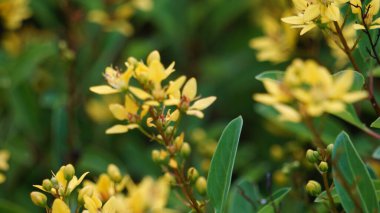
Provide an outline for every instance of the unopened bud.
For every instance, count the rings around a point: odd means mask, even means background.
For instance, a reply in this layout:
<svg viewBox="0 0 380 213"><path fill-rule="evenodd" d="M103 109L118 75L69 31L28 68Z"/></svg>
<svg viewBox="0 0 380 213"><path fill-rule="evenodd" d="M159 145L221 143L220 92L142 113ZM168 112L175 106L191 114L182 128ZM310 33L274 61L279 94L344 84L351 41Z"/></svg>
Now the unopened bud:
<svg viewBox="0 0 380 213"><path fill-rule="evenodd" d="M58 188L59 186L57 179L54 177L53 177L50 179L52 184L53 188Z"/></svg>
<svg viewBox="0 0 380 213"><path fill-rule="evenodd" d="M192 167L190 167L187 172L187 176L190 181L192 182L196 182L197 178L198 180L199 174L196 168Z"/></svg>
<svg viewBox="0 0 380 213"><path fill-rule="evenodd" d="M172 126L168 126L165 130L165 135L167 136L171 136L173 133L174 127Z"/></svg>
<svg viewBox="0 0 380 213"><path fill-rule="evenodd" d="M331 156L334 146L333 144L329 144L327 147L327 151Z"/></svg>
<svg viewBox="0 0 380 213"><path fill-rule="evenodd" d="M113 181L117 183L121 181L122 177L119 169L116 165L112 164L109 164L107 168L107 172L110 177Z"/></svg>
<svg viewBox="0 0 380 213"><path fill-rule="evenodd" d="M328 166L327 162L323 161L319 164L319 169L322 173L326 173L328 170Z"/></svg>
<svg viewBox="0 0 380 213"><path fill-rule="evenodd" d="M318 160L321 160L321 156L319 152L317 151L313 151L313 153L314 157Z"/></svg>
<svg viewBox="0 0 380 213"><path fill-rule="evenodd" d="M202 195L204 195L206 193L207 187L207 182L205 178L205 177L202 176L198 178L195 185L198 192Z"/></svg>
<svg viewBox="0 0 380 213"><path fill-rule="evenodd" d="M305 188L308 193L313 196L318 196L321 192L321 185L317 182L313 180L309 180L308 183L307 183Z"/></svg>
<svg viewBox="0 0 380 213"><path fill-rule="evenodd" d="M152 153L152 158L155 163L159 163L160 161L160 152L157 150L153 150Z"/></svg>
<svg viewBox="0 0 380 213"><path fill-rule="evenodd" d="M69 164L65 166L63 170L63 173L66 180L69 181L72 179L75 173L75 169L73 165L71 164Z"/></svg>
<svg viewBox="0 0 380 213"><path fill-rule="evenodd" d="M176 160L173 158L172 157L169 161L169 166L174 169L177 169L178 168L178 164Z"/></svg>
<svg viewBox="0 0 380 213"><path fill-rule="evenodd" d="M314 151L310 149L308 149L306 153L306 159L311 163L315 163L319 160L315 157L314 152Z"/></svg>
<svg viewBox="0 0 380 213"><path fill-rule="evenodd" d="M46 207L47 197L42 193L36 191L32 191L34 192L31 192L30 196L33 203L38 206L42 207Z"/></svg>
<svg viewBox="0 0 380 213"><path fill-rule="evenodd" d="M53 186L52 182L48 179L44 179L42 183L43 188L47 191L50 191Z"/></svg>
<svg viewBox="0 0 380 213"><path fill-rule="evenodd" d="M185 142L186 143L183 143L180 151L182 156L187 157L189 156L191 152L191 148L189 144Z"/></svg>

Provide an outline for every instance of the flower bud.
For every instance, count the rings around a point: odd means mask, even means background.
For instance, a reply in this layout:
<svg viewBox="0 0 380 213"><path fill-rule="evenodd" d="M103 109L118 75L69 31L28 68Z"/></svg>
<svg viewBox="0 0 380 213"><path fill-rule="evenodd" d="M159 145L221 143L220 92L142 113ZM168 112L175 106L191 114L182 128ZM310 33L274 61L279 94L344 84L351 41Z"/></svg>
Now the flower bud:
<svg viewBox="0 0 380 213"><path fill-rule="evenodd" d="M152 158L155 163L159 163L160 161L160 152L157 150L153 150L152 153Z"/></svg>
<svg viewBox="0 0 380 213"><path fill-rule="evenodd" d="M314 157L318 160L317 161L321 160L321 156L319 152L320 151L313 151L313 153Z"/></svg>
<svg viewBox="0 0 380 213"><path fill-rule="evenodd" d="M196 168L192 167L190 167L187 172L187 177L191 182L195 182L198 179L199 175L199 174Z"/></svg>
<svg viewBox="0 0 380 213"><path fill-rule="evenodd" d="M169 166L174 169L177 169L178 168L178 164L176 160L173 158L172 157L169 161Z"/></svg>
<svg viewBox="0 0 380 213"><path fill-rule="evenodd" d="M52 182L48 179L44 179L42 183L43 188L47 191L50 191L53 186Z"/></svg>
<svg viewBox="0 0 380 213"><path fill-rule="evenodd" d="M65 166L63 170L63 173L66 180L69 181L72 179L75 173L75 169L72 164L69 164Z"/></svg>
<svg viewBox="0 0 380 213"><path fill-rule="evenodd" d="M205 178L205 177L202 176L198 178L196 182L195 186L198 192L202 195L204 195L206 193L207 187L207 182Z"/></svg>
<svg viewBox="0 0 380 213"><path fill-rule="evenodd" d="M322 173L326 173L328 170L328 166L327 162L323 161L319 164L319 169Z"/></svg>
<svg viewBox="0 0 380 213"><path fill-rule="evenodd" d="M321 192L321 185L317 182L313 180L309 180L308 183L307 183L305 188L308 193L313 196L318 196Z"/></svg>
<svg viewBox="0 0 380 213"><path fill-rule="evenodd" d="M165 130L165 135L167 136L171 136L173 133L174 127L172 126L168 126Z"/></svg>
<svg viewBox="0 0 380 213"><path fill-rule="evenodd" d="M110 177L113 181L117 183L121 181L122 177L119 169L116 165L112 164L109 164L107 168L107 172Z"/></svg>
<svg viewBox="0 0 380 213"><path fill-rule="evenodd" d="M46 207L47 198L45 194L35 191L31 192L30 196L33 203L38 206L42 207Z"/></svg>
<svg viewBox="0 0 380 213"><path fill-rule="evenodd" d="M50 180L52 184L53 188L59 188L59 185L57 179L54 177L53 176Z"/></svg>
<svg viewBox="0 0 380 213"><path fill-rule="evenodd" d="M306 153L306 159L311 163L315 163L319 160L315 157L314 152L314 151L310 149L308 149Z"/></svg>
<svg viewBox="0 0 380 213"><path fill-rule="evenodd" d="M327 150L328 154L330 154L331 156L334 146L334 144L330 144L327 146Z"/></svg>
<svg viewBox="0 0 380 213"><path fill-rule="evenodd" d="M180 151L182 156L184 157L188 157L189 156L191 152L191 148L189 144L185 142L186 143L183 143Z"/></svg>

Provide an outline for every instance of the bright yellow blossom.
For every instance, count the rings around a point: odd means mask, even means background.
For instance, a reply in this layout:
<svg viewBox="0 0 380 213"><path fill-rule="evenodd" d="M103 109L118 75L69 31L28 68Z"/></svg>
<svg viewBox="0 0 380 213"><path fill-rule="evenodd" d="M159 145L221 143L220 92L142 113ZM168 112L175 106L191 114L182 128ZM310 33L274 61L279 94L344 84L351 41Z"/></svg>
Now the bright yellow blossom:
<svg viewBox="0 0 380 213"><path fill-rule="evenodd" d="M65 169L69 164L65 166L62 166L56 174L53 173L53 177L57 183L57 185L55 186L50 190L45 189L43 185L32 185L35 187L43 191L50 193L55 196L66 197L64 196L70 195L73 190L78 186L79 186L85 177L89 172L83 173L79 179L74 175L68 181L65 177Z"/></svg>
<svg viewBox="0 0 380 213"><path fill-rule="evenodd" d="M132 69L128 69L123 73L121 73L117 70L111 67L107 67L105 71L104 76L106 79L109 85L102 85L90 87L90 90L95 93L103 95L109 94L113 94L121 92L123 90L127 89L129 84L130 79L132 76Z"/></svg>
<svg viewBox="0 0 380 213"><path fill-rule="evenodd" d="M199 99L196 97L197 89L197 83L195 78L192 78L187 81L182 90L182 94L176 93L178 94L173 95L171 99L169 99L165 102L167 106L168 105L177 105L179 109L189 115L193 115L199 118L203 118L204 116L203 112L201 111L208 107L216 100L215 96L206 97L206 98ZM194 101L193 105L190 103Z"/></svg>
<svg viewBox="0 0 380 213"><path fill-rule="evenodd" d="M315 27L316 27L318 23L326 23L339 20L341 16L339 7L350 0L293 0L293 3L297 12L297 16L291 16L280 19L286 23L291 24L293 28L300 28L302 29L300 33L302 35L309 31Z"/></svg>
<svg viewBox="0 0 380 213"><path fill-rule="evenodd" d="M299 122L304 115L315 117L320 116L324 113L338 113L345 110L345 105L358 101L367 97L367 91L350 91L352 85L354 81L354 71L347 70L340 73L336 76L332 76L327 69L310 60L304 61L297 59L287 68L282 79L278 80L268 79L264 79L263 82L268 94L255 94L254 97L255 100L264 104L273 106L280 114L281 119L295 122Z"/></svg>
<svg viewBox="0 0 380 213"><path fill-rule="evenodd" d="M378 14L380 6L380 4L379 0L373 0L368 4L367 5L364 11L363 11L361 2L357 0L351 0L351 8L353 13L358 15L362 22L362 24L354 24L354 29L359 30L366 30L376 29L380 28L380 18L373 20L373 17ZM364 12L366 14L361 14ZM361 18L365 17L364 18L364 19ZM363 25L365 24L366 26ZM367 29L366 28L367 25Z"/></svg>
<svg viewBox="0 0 380 213"><path fill-rule="evenodd" d="M71 213L70 209L67 205L63 200L57 198L57 199L54 200L52 207L52 213Z"/></svg>
<svg viewBox="0 0 380 213"><path fill-rule="evenodd" d="M260 61L270 61L276 63L284 62L289 59L295 49L296 45L297 37L297 33L293 30L287 24L283 23L271 16L265 15L262 20L262 24L263 28L264 36L251 39L249 45L252 48L257 50L257 59Z"/></svg>

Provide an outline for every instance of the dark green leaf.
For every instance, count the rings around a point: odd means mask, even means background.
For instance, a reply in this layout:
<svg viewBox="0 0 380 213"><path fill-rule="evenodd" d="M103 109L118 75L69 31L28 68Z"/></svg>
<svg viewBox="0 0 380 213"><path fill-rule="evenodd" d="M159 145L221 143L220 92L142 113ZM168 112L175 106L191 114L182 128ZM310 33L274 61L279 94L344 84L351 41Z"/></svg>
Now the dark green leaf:
<svg viewBox="0 0 380 213"><path fill-rule="evenodd" d="M337 193L339 195L343 208L348 212L378 212L379 208L375 188L365 164L364 164L352 143L348 135L344 132L343 132L338 135L335 143L332 157L332 161L337 163L333 168L333 175Z"/></svg>
<svg viewBox="0 0 380 213"><path fill-rule="evenodd" d="M229 123L224 130L220 138L215 152L212 158L209 172L208 177L207 186L207 190L210 201L214 208L217 213L224 212L224 209L228 194L231 182L231 178L236 155L238 144L243 122L241 116L237 117Z"/></svg>
<svg viewBox="0 0 380 213"><path fill-rule="evenodd" d="M378 118L373 122L372 122L370 126L374 128L380 128L380 117Z"/></svg>

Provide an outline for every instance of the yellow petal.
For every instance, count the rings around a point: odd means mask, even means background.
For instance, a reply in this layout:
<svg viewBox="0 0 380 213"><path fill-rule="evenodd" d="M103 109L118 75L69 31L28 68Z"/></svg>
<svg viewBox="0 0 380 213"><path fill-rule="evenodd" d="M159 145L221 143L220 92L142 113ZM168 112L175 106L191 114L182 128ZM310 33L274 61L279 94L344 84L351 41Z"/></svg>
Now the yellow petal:
<svg viewBox="0 0 380 213"><path fill-rule="evenodd" d="M357 14L361 13L361 6L362 8L361 0L350 0L351 9L353 14Z"/></svg>
<svg viewBox="0 0 380 213"><path fill-rule="evenodd" d="M179 99L166 99L168 100L164 100L164 105L169 106L177 105L181 102L180 101Z"/></svg>
<svg viewBox="0 0 380 213"><path fill-rule="evenodd" d="M102 204L100 200L95 196L90 197L87 195L85 195L84 198L84 202L85 202L84 206L89 212L90 213L98 213L98 209L100 208Z"/></svg>
<svg viewBox="0 0 380 213"><path fill-rule="evenodd" d="M365 91L354 91L356 92L352 92L345 94L342 98L342 100L346 102L347 103L353 103L360 100L364 99L368 97L368 93Z"/></svg>
<svg viewBox="0 0 380 213"><path fill-rule="evenodd" d="M341 98L344 94L348 92L351 87L354 80L354 72L350 70L346 70L348 71L344 71L338 76L337 77L334 83L334 87L332 93L332 98Z"/></svg>
<svg viewBox="0 0 380 213"><path fill-rule="evenodd" d="M197 83L195 78L192 78L188 80L184 86L182 93L182 95L183 95L190 99L191 100L193 100L195 98L197 91Z"/></svg>
<svg viewBox="0 0 380 213"><path fill-rule="evenodd" d="M306 8L308 4L309 3L305 0L292 0L293 3L297 11L304 11Z"/></svg>
<svg viewBox="0 0 380 213"><path fill-rule="evenodd" d="M144 100L152 98L152 96L150 94L139 88L130 86L129 89L135 96L141 100Z"/></svg>
<svg viewBox="0 0 380 213"><path fill-rule="evenodd" d="M326 16L332 21L338 21L340 18L340 11L338 7L334 4L329 4L331 5L327 6L326 12Z"/></svg>
<svg viewBox="0 0 380 213"><path fill-rule="evenodd" d="M137 114L138 108L139 110L139 106L136 102L131 96L127 95L125 97L125 111L128 113L133 114Z"/></svg>
<svg viewBox="0 0 380 213"><path fill-rule="evenodd" d="M148 55L147 60L147 64L149 65L155 60L160 61L160 55L158 51L156 50L153 51Z"/></svg>
<svg viewBox="0 0 380 213"><path fill-rule="evenodd" d="M358 24L354 24L353 27L355 30L365 30L365 27L362 25Z"/></svg>
<svg viewBox="0 0 380 213"><path fill-rule="evenodd" d="M254 94L253 99L258 102L268 105L272 105L279 102L279 100L273 96L272 95L264 94Z"/></svg>
<svg viewBox="0 0 380 213"><path fill-rule="evenodd" d="M281 120L293 122L300 122L301 120L301 116L297 111L290 107L286 105L281 104L278 104L274 105L274 107L280 114L279 119Z"/></svg>
<svg viewBox="0 0 380 213"><path fill-rule="evenodd" d="M204 116L203 112L202 112L198 110L187 110L186 113L188 115L192 115L202 119Z"/></svg>
<svg viewBox="0 0 380 213"><path fill-rule="evenodd" d="M110 104L109 107L110 110L116 119L121 120L127 119L126 118L126 111L125 109L122 105L118 104Z"/></svg>
<svg viewBox="0 0 380 213"><path fill-rule="evenodd" d="M170 95L171 94L177 91L179 91L182 86L186 80L186 77L184 76L182 76L178 78L174 81L172 81L170 82L168 87L166 91L166 94Z"/></svg>
<svg viewBox="0 0 380 213"><path fill-rule="evenodd" d="M327 112L332 113L338 113L344 111L345 107L345 104L343 102L339 101L330 101L325 103L325 108Z"/></svg>
<svg viewBox="0 0 380 213"><path fill-rule="evenodd" d="M116 209L117 205L116 198L112 196L105 204L102 209L102 213L116 213Z"/></svg>
<svg viewBox="0 0 380 213"><path fill-rule="evenodd" d="M301 29L300 35L303 35L307 32L311 30L315 27L317 26L313 23L312 23L304 26L303 25L302 31Z"/></svg>
<svg viewBox="0 0 380 213"><path fill-rule="evenodd" d="M115 125L110 128L106 130L106 134L116 134L125 133L132 129L138 128L140 126L137 124L129 124L127 125Z"/></svg>
<svg viewBox="0 0 380 213"><path fill-rule="evenodd" d="M215 96L211 96L209 97L200 99L200 100L195 101L193 105L190 108L190 109L201 110L205 109L211 105L216 99L216 97Z"/></svg>
<svg viewBox="0 0 380 213"><path fill-rule="evenodd" d="M175 62L173 62L167 67L169 68L166 68L164 72L165 74L165 78L167 78L171 73L175 71L174 68Z"/></svg>
<svg viewBox="0 0 380 213"><path fill-rule="evenodd" d="M313 103L315 104L310 104L306 106L306 111L308 115L315 117L321 116L323 114L324 110L325 109L323 104L319 104Z"/></svg>
<svg viewBox="0 0 380 213"><path fill-rule="evenodd" d="M169 120L172 121L177 121L180 115L180 111L178 109L176 110L172 113L171 112Z"/></svg>
<svg viewBox="0 0 380 213"><path fill-rule="evenodd" d="M55 199L52 206L52 213L70 213L70 209L69 208L66 204L65 202L60 199Z"/></svg>
<svg viewBox="0 0 380 213"><path fill-rule="evenodd" d="M159 83L166 78L165 71L164 73L164 68L160 61L154 60L154 62L153 60L149 66L149 72L148 76L149 80L150 80L154 83L158 84Z"/></svg>
<svg viewBox="0 0 380 213"><path fill-rule="evenodd" d="M90 87L90 91L91 91L98 94L103 95L119 93L121 91L119 90L118 90L106 85L98 85L100 86L96 86Z"/></svg>
<svg viewBox="0 0 380 213"><path fill-rule="evenodd" d="M297 16L289 16L291 17L287 17L281 18L282 21L288 24L297 25L301 25L305 23L303 17Z"/></svg>
<svg viewBox="0 0 380 213"><path fill-rule="evenodd" d="M146 123L147 121L147 126L150 127L156 127L155 123L154 125L153 123L153 119L154 118L151 117L147 118Z"/></svg>
<svg viewBox="0 0 380 213"><path fill-rule="evenodd" d="M311 4L313 5L309 5L306 9L304 13L304 21L307 22L311 21L318 17L320 14L320 5L316 4Z"/></svg>

